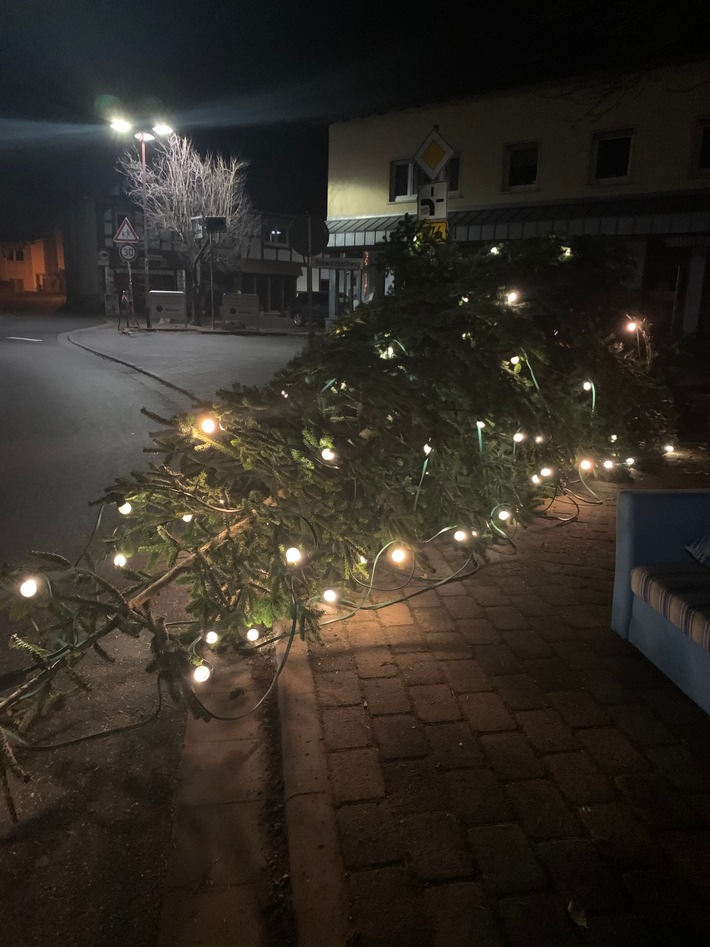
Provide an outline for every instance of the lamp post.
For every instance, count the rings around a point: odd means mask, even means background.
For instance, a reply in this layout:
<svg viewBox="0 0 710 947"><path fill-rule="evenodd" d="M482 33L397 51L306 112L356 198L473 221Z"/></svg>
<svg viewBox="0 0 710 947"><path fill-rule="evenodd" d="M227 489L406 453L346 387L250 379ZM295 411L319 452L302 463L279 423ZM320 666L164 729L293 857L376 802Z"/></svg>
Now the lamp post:
<svg viewBox="0 0 710 947"><path fill-rule="evenodd" d="M147 222L147 181L146 142L155 140L156 135L161 136L173 134L173 129L165 123L156 123L152 129L153 134L148 131L137 131L134 136L140 143L142 195L144 255L144 288L146 315L146 325L148 329L152 328L150 316L149 298L150 286L149 257L149 240ZM123 119L114 119L109 126L116 131L127 132L131 130L132 124Z"/></svg>

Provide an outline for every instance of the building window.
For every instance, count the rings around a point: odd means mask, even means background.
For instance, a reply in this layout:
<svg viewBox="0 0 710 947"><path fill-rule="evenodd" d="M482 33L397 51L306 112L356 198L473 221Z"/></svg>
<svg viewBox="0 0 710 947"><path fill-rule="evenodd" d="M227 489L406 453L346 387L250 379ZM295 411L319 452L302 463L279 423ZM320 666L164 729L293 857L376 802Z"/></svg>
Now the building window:
<svg viewBox="0 0 710 947"><path fill-rule="evenodd" d="M613 183L622 182L628 179L630 162L632 132L627 129L595 136L592 157L592 181L602 183Z"/></svg>
<svg viewBox="0 0 710 947"><path fill-rule="evenodd" d="M528 188L533 188L537 185L538 169L539 145L535 141L506 145L504 167L504 181L503 186L504 190Z"/></svg>
<svg viewBox="0 0 710 947"><path fill-rule="evenodd" d="M697 125L694 145L693 166L693 173L705 176L710 175L710 120L704 120Z"/></svg>
<svg viewBox="0 0 710 947"><path fill-rule="evenodd" d="M264 225L262 232L263 243L282 245L288 246L289 242L289 225L271 222Z"/></svg>
<svg viewBox="0 0 710 947"><path fill-rule="evenodd" d="M390 191L389 198L391 202L416 200L421 186L429 180L413 159L391 161L390 166ZM458 155L454 155L449 160L444 168L434 180L438 182L446 181L448 192L457 192L459 187L460 159Z"/></svg>
<svg viewBox="0 0 710 947"><path fill-rule="evenodd" d="M24 262L25 257L24 254L24 250L20 248L12 248L4 251L4 255L9 262Z"/></svg>

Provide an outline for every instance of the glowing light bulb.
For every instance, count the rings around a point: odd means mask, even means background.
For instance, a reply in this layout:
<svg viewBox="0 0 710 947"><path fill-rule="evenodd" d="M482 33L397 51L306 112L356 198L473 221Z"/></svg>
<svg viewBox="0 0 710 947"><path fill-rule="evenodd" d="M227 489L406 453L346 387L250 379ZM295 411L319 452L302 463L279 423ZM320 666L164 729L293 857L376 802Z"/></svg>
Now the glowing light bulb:
<svg viewBox="0 0 710 947"><path fill-rule="evenodd" d="M589 381L585 381L582 386L585 391L590 391L592 388L592 383Z"/></svg>
<svg viewBox="0 0 710 947"><path fill-rule="evenodd" d="M561 248L561 256L566 259L571 257L572 255L572 251L570 247L565 246Z"/></svg>
<svg viewBox="0 0 710 947"><path fill-rule="evenodd" d="M302 553L297 547L291 547L286 550L285 555L286 561L291 564L296 564L302 559Z"/></svg>
<svg viewBox="0 0 710 947"><path fill-rule="evenodd" d="M521 432L516 432L513 437L513 440L517 443L518 443L522 442L525 438L525 434Z"/></svg>
<svg viewBox="0 0 710 947"><path fill-rule="evenodd" d="M260 634L258 629L252 627L247 631L246 636L248 640L253 642L259 639Z"/></svg>
<svg viewBox="0 0 710 947"><path fill-rule="evenodd" d="M588 459L584 459L580 461L579 467L583 470L587 471L592 469L593 465L592 461Z"/></svg>
<svg viewBox="0 0 710 947"><path fill-rule="evenodd" d="M506 300L508 304L513 304L518 301L519 297L519 293L516 291L510 291L506 296Z"/></svg>
<svg viewBox="0 0 710 947"><path fill-rule="evenodd" d="M671 444L665 444L664 449L665 453L670 454L674 453L675 451L675 447Z"/></svg>
<svg viewBox="0 0 710 947"><path fill-rule="evenodd" d="M217 425L214 419L208 417L203 419L200 423L200 427L203 432L207 434L212 434L217 429Z"/></svg>
<svg viewBox="0 0 710 947"><path fill-rule="evenodd" d="M334 460L336 456L335 452L329 448L324 448L321 452L321 456L323 460L329 462Z"/></svg>
<svg viewBox="0 0 710 947"><path fill-rule="evenodd" d="M113 561L115 566L121 568L125 567L126 563L127 563L127 559L125 555L121 553L117 553L114 557Z"/></svg>
<svg viewBox="0 0 710 947"><path fill-rule="evenodd" d="M323 594L323 599L327 602L332 604L337 601L338 595L336 591L332 589L326 589Z"/></svg>
<svg viewBox="0 0 710 947"><path fill-rule="evenodd" d="M498 512L498 518L502 521L506 521L510 518L511 514L509 510L504 509Z"/></svg>
<svg viewBox="0 0 710 947"><path fill-rule="evenodd" d="M464 542L468 538L468 534L463 530L459 529L454 532L453 537L455 541L460 542Z"/></svg>
<svg viewBox="0 0 710 947"><path fill-rule="evenodd" d="M511 356L510 362L512 365L516 365L520 363L520 357L516 355L515 354L512 358Z"/></svg>
<svg viewBox="0 0 710 947"><path fill-rule="evenodd" d="M194 680L198 683L202 683L208 680L211 675L211 671L209 667L203 664L195 668L193 675Z"/></svg>
<svg viewBox="0 0 710 947"><path fill-rule="evenodd" d="M367 560L365 556L360 555L359 560L360 564L364 565L367 564Z"/></svg>
<svg viewBox="0 0 710 947"><path fill-rule="evenodd" d="M393 562L398 563L402 563L406 559L407 555L406 550L401 547L395 547L391 553L391 558Z"/></svg>
<svg viewBox="0 0 710 947"><path fill-rule="evenodd" d="M615 465L612 459L607 459L603 461L603 465L605 469L609 470L613 469Z"/></svg>
<svg viewBox="0 0 710 947"><path fill-rule="evenodd" d="M491 247L489 252L493 255L498 255L500 252L500 248L496 245L495 245Z"/></svg>
<svg viewBox="0 0 710 947"><path fill-rule="evenodd" d="M182 520L186 523L187 523L191 522L193 518L193 514L187 513L182 516Z"/></svg>
<svg viewBox="0 0 710 947"><path fill-rule="evenodd" d="M205 635L205 642L210 645L217 643L219 639L218 633L214 630L209 630Z"/></svg>
<svg viewBox="0 0 710 947"><path fill-rule="evenodd" d="M478 429L482 429L486 427L485 422L484 422L480 420L476 420L476 425Z"/></svg>
<svg viewBox="0 0 710 947"><path fill-rule="evenodd" d="M633 332L637 330L638 326L636 322L634 321L630 321L626 326L626 330L630 332Z"/></svg>
<svg viewBox="0 0 710 947"><path fill-rule="evenodd" d="M287 398L289 397L289 393L284 390L282 390L281 393L282 397Z"/></svg>
<svg viewBox="0 0 710 947"><path fill-rule="evenodd" d="M553 475L553 469L549 467L543 467L540 471L540 475L543 477L549 477Z"/></svg>
<svg viewBox="0 0 710 947"><path fill-rule="evenodd" d="M532 482L537 485L541 483L541 479L539 475L538 474L534 474L531 478Z"/></svg>
<svg viewBox="0 0 710 947"><path fill-rule="evenodd" d="M535 436L534 440L536 444L542 444L544 441L544 436L542 435L539 435Z"/></svg>
<svg viewBox="0 0 710 947"><path fill-rule="evenodd" d="M618 438L616 434L611 434L609 439L611 443L615 443L616 442Z"/></svg>
<svg viewBox="0 0 710 947"><path fill-rule="evenodd" d="M471 530L471 534L472 538L477 538L479 534L478 533L476 530Z"/></svg>
<svg viewBox="0 0 710 947"><path fill-rule="evenodd" d="M21 583L19 589L20 593L23 597L30 598L34 596L37 592L38 588L36 580L30 578Z"/></svg>
<svg viewBox="0 0 710 947"><path fill-rule="evenodd" d="M429 455L431 453L433 449L430 444L425 444L423 448L425 455Z"/></svg>
<svg viewBox="0 0 710 947"><path fill-rule="evenodd" d="M635 458L631 457L627 457L625 461L625 463L629 466L633 466L635 463Z"/></svg>
<svg viewBox="0 0 710 947"><path fill-rule="evenodd" d="M469 302L469 296L465 295L461 297L460 302L461 305Z"/></svg>
<svg viewBox="0 0 710 947"><path fill-rule="evenodd" d="M126 515L130 514L132 510L132 505L127 501L126 501L117 508L120 514Z"/></svg>

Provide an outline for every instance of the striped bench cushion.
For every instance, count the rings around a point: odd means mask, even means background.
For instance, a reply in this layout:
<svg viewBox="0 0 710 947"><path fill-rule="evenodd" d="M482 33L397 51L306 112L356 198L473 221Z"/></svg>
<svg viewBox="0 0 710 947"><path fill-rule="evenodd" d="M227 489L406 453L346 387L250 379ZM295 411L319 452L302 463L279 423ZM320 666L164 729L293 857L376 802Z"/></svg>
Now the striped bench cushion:
<svg viewBox="0 0 710 947"><path fill-rule="evenodd" d="M637 566L631 572L631 590L704 649L710 651L710 570L696 563Z"/></svg>

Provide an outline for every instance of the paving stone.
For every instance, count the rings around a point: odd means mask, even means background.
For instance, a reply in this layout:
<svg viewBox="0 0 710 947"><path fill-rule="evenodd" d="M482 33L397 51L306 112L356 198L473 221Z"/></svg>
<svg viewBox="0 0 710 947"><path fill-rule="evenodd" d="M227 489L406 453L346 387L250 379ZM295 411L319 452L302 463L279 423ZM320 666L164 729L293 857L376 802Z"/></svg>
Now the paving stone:
<svg viewBox="0 0 710 947"><path fill-rule="evenodd" d="M593 627L599 623L599 617L594 613L593 609L578 604L570 605L560 604L559 610L562 620L573 627L578 628L582 628Z"/></svg>
<svg viewBox="0 0 710 947"><path fill-rule="evenodd" d="M544 691L558 691L570 687L571 670L555 655L550 657L528 658L522 662L522 668Z"/></svg>
<svg viewBox="0 0 710 947"><path fill-rule="evenodd" d="M688 801L699 814L705 826L710 827L710 792L706 793L693 794L688 796Z"/></svg>
<svg viewBox="0 0 710 947"><path fill-rule="evenodd" d="M343 860L346 869L351 870L395 862L401 860L403 852L396 827L388 804L384 802L367 802L341 806L335 811Z"/></svg>
<svg viewBox="0 0 710 947"><path fill-rule="evenodd" d="M591 670L604 665L602 660L585 642L568 640L559 640L551 643L551 648L564 664L572 671Z"/></svg>
<svg viewBox="0 0 710 947"><path fill-rule="evenodd" d="M615 875L609 871L609 867L600 856L593 842L586 838L568 838L538 843L536 851L539 857L553 876L558 890L563 894L565 899L575 901L583 906L587 912L596 914L625 909L628 900Z"/></svg>
<svg viewBox="0 0 710 947"><path fill-rule="evenodd" d="M352 706L354 707L331 708L323 708L322 717L324 737L327 748L332 750L356 748L369 745L372 738L368 716L362 706Z"/></svg>
<svg viewBox="0 0 710 947"><path fill-rule="evenodd" d="M358 704L362 704L362 698L359 679L353 671L338 671L327 673L313 673L318 702L323 706L342 706Z"/></svg>
<svg viewBox="0 0 710 947"><path fill-rule="evenodd" d="M371 715L407 713L411 710L410 703L405 687L399 678L388 678L384 679L363 681L363 690L368 710Z"/></svg>
<svg viewBox="0 0 710 947"><path fill-rule="evenodd" d="M469 722L474 731L481 732L501 731L514 729L517 725L496 693L466 693L458 696L458 703L465 717Z"/></svg>
<svg viewBox="0 0 710 947"><path fill-rule="evenodd" d="M522 674L513 675L497 676L493 679L494 688L509 708L514 711L519 710L538 709L548 706L548 696L528 675Z"/></svg>
<svg viewBox="0 0 710 947"><path fill-rule="evenodd" d="M650 747L645 751L655 768L671 783L681 790L700 793L710 791L710 768L705 760L705 766L685 747L676 744L671 745Z"/></svg>
<svg viewBox="0 0 710 947"><path fill-rule="evenodd" d="M617 794L609 779L599 772L591 758L583 751L548 755L544 757L544 765L567 799L575 806L584 806L596 803L608 802L616 800Z"/></svg>
<svg viewBox="0 0 710 947"><path fill-rule="evenodd" d="M352 653L349 647L342 647L314 646L310 645L310 658L311 666L314 672L330 672L352 670Z"/></svg>
<svg viewBox="0 0 710 947"><path fill-rule="evenodd" d="M696 811L685 803L678 793L655 773L642 772L625 774L617 777L614 782L631 807L641 819L655 829L673 829L693 827L699 825L700 819Z"/></svg>
<svg viewBox="0 0 710 947"><path fill-rule="evenodd" d="M622 913L607 915L595 916L589 930L585 935L588 944L592 947L630 947L634 945L641 947L669 947L660 942L651 924L637 915L630 913Z"/></svg>
<svg viewBox="0 0 710 947"><path fill-rule="evenodd" d="M425 735L424 729L413 715L393 715L373 718L372 723L373 732L379 746L380 755L381 759L400 759L422 757L427 755L429 751L429 745Z"/></svg>
<svg viewBox="0 0 710 947"><path fill-rule="evenodd" d="M500 636L488 619L482 618L468 618L455 620L455 625L458 631L469 644L476 645L484 645L500 643Z"/></svg>
<svg viewBox="0 0 710 947"><path fill-rule="evenodd" d="M471 593L473 597L480 606L489 607L504 607L510 604L508 595L497 586L480 584L474 579L471 583Z"/></svg>
<svg viewBox="0 0 710 947"><path fill-rule="evenodd" d="M389 800L393 810L398 817L404 814L433 811L444 811L447 807L445 785L441 775L430 758L418 760L396 761L384 761L382 767Z"/></svg>
<svg viewBox="0 0 710 947"><path fill-rule="evenodd" d="M398 668L388 648L381 646L369 648L357 648L352 651L358 675L362 678L376 678L397 676Z"/></svg>
<svg viewBox="0 0 710 947"><path fill-rule="evenodd" d="M407 685L443 683L445 679L444 671L440 663L427 651L415 654L401 654L397 656L397 662L403 681Z"/></svg>
<svg viewBox="0 0 710 947"><path fill-rule="evenodd" d="M433 882L464 878L472 874L472 861L466 845L461 826L455 816L449 813L439 812L415 814L403 817L400 821L400 829L403 841L409 856L409 863L420 880Z"/></svg>
<svg viewBox="0 0 710 947"><path fill-rule="evenodd" d="M479 885L468 882L440 885L425 889L423 897L432 930L432 938L431 947L464 947L468 945L479 947L504 947L504 942L496 919L486 896Z"/></svg>
<svg viewBox="0 0 710 947"><path fill-rule="evenodd" d="M507 939L506 943L512 947L569 947L580 944L575 928L560 899L551 894L536 893L527 896L502 899L498 904L498 910L501 916Z"/></svg>
<svg viewBox="0 0 710 947"><path fill-rule="evenodd" d="M581 833L581 827L577 818L567 805L559 791L549 780L535 779L508 783L506 789L521 822L534 839L546 839L577 835Z"/></svg>
<svg viewBox="0 0 710 947"><path fill-rule="evenodd" d="M501 895L511 894L547 887L548 883L547 874L536 857L532 848L520 827L514 824L498 824L477 827L469 830L468 835L469 843L481 872L481 879L484 886L493 893Z"/></svg>
<svg viewBox="0 0 710 947"><path fill-rule="evenodd" d="M644 746L651 746L655 744L662 744L673 743L676 739L674 735L647 706L640 704L623 704L609 707L609 714L618 727L625 732L631 740Z"/></svg>
<svg viewBox="0 0 710 947"><path fill-rule="evenodd" d="M179 945L208 944L249 944L260 945L265 942L264 924L253 884L212 887L190 892L188 897L182 888L166 892L162 907L158 947L175 947ZM117 930L115 942L127 943ZM109 944L109 939L105 938L102 943Z"/></svg>
<svg viewBox="0 0 710 947"><path fill-rule="evenodd" d="M423 630L415 624L388 627L384 629L384 639L389 646L393 655L425 652L428 653L429 649L427 638Z"/></svg>
<svg viewBox="0 0 710 947"><path fill-rule="evenodd" d="M508 606L499 606L484 609L484 615L498 631L503 632L529 628L528 618L515 608Z"/></svg>
<svg viewBox="0 0 710 947"><path fill-rule="evenodd" d="M450 686L454 693L479 692L492 690L492 685L480 665L476 661L470 659L443 662L443 669Z"/></svg>
<svg viewBox="0 0 710 947"><path fill-rule="evenodd" d="M369 620L360 622L353 625L348 621L346 627L347 638L351 648L366 647L375 647L383 644L384 636L383 628L379 621L374 620L370 617ZM365 613L371 616L371 613L367 612Z"/></svg>
<svg viewBox="0 0 710 947"><path fill-rule="evenodd" d="M262 741L241 739L216 743L205 742L191 744L189 752L183 756L180 781L176 793L176 804L188 806L244 802L256 800L262 796L266 769L265 748Z"/></svg>
<svg viewBox="0 0 710 947"><path fill-rule="evenodd" d="M665 869L647 868L627 872L622 878L640 913L651 920L662 944L706 945L710 936L710 913L707 897L703 902L695 892L689 889L685 883Z"/></svg>
<svg viewBox="0 0 710 947"><path fill-rule="evenodd" d="M555 607L551 605L535 592L531 592L524 594L510 594L508 604L516 608L529 618L535 616L547 619L554 619L557 614ZM489 604L506 604L501 602L493 602Z"/></svg>
<svg viewBox="0 0 710 947"><path fill-rule="evenodd" d="M569 726L576 728L603 726L610 723L610 718L601 705L584 691L578 690L573 691L565 690L550 692L548 696L551 703L563 718Z"/></svg>
<svg viewBox="0 0 710 947"><path fill-rule="evenodd" d="M388 627L403 625L409 625L413 623L413 617L409 606L405 603L396 603L379 610L378 614L383 626Z"/></svg>
<svg viewBox="0 0 710 947"><path fill-rule="evenodd" d="M675 874L682 880L710 905L710 831L701 829L693 831L674 831L660 833L656 836L658 843L672 863Z"/></svg>
<svg viewBox="0 0 710 947"><path fill-rule="evenodd" d="M634 690L654 689L669 683L665 677L654 665L638 652L634 651L623 656L619 656L608 660L621 683Z"/></svg>
<svg viewBox="0 0 710 947"><path fill-rule="evenodd" d="M602 771L613 774L637 770L648 769L648 763L638 752L623 733L618 729L611 727L580 729L575 733L578 740L595 760Z"/></svg>
<svg viewBox="0 0 710 947"><path fill-rule="evenodd" d="M473 648L473 656L489 676L514 674L520 672L524 669L520 660L506 645L502 644L478 645Z"/></svg>
<svg viewBox="0 0 710 947"><path fill-rule="evenodd" d="M530 626L535 630L542 639L549 643L566 640L579 640L580 634L579 630L573 629L560 620L559 615L552 605L547 607L550 609L550 614L546 616L536 615L529 615Z"/></svg>
<svg viewBox="0 0 710 947"><path fill-rule="evenodd" d="M482 610L471 596L467 595L448 595L444 600L444 606L452 619L458 619L477 618L482 617Z"/></svg>
<svg viewBox="0 0 710 947"><path fill-rule="evenodd" d="M545 657L552 653L550 646L546 641L531 628L501 632L502 641L519 657L524 658Z"/></svg>
<svg viewBox="0 0 710 947"><path fill-rule="evenodd" d="M383 781L376 750L368 748L330 752L327 758L333 796L335 803L354 802L381 797L385 794Z"/></svg>
<svg viewBox="0 0 710 947"><path fill-rule="evenodd" d="M436 766L445 769L452 769L483 766L486 761L478 741L473 735L468 724L455 722L430 725L424 728L431 751L431 757Z"/></svg>
<svg viewBox="0 0 710 947"><path fill-rule="evenodd" d="M661 854L648 831L635 817L631 808L622 803L607 803L581 807L579 811L580 816L592 838L605 858L619 867L630 867L655 864L662 858Z"/></svg>
<svg viewBox="0 0 710 947"><path fill-rule="evenodd" d="M541 753L554 753L578 748L578 744L570 730L556 711L552 709L541 709L541 710L519 711L515 716L525 735L534 749Z"/></svg>
<svg viewBox="0 0 710 947"><path fill-rule="evenodd" d="M518 732L491 734L480 736L481 744L498 775L504 779L516 779L543 776L545 772L542 762L532 751L528 742L522 734Z"/></svg>
<svg viewBox="0 0 710 947"><path fill-rule="evenodd" d="M453 809L467 825L475 825L505 821L509 821L512 816L512 808L499 782L492 773L484 769L468 769L448 772L445 777Z"/></svg>
<svg viewBox="0 0 710 947"><path fill-rule="evenodd" d="M597 669L583 673L580 684L590 695L594 699L603 705L609 704L630 703L638 702L639 699L635 693L624 685L614 673L613 669ZM566 689L564 685L559 690Z"/></svg>
<svg viewBox="0 0 710 947"><path fill-rule="evenodd" d="M445 632L429 633L427 636L430 648L435 659L442 661L453 661L470 660L472 655L472 649L457 632L453 631Z"/></svg>
<svg viewBox="0 0 710 947"><path fill-rule="evenodd" d="M420 720L426 723L430 723L459 720L461 716L461 711L455 698L448 684L432 684L430 685L419 685L410 687L409 692L416 713Z"/></svg>
<svg viewBox="0 0 710 947"><path fill-rule="evenodd" d="M418 598L412 601L411 610L416 625L424 632L443 632L452 630L455 624L447 610L442 606L434 607L418 608L415 603L420 600Z"/></svg>
<svg viewBox="0 0 710 947"><path fill-rule="evenodd" d="M350 874L348 884L355 924L360 936L359 944L363 947L400 947L404 943L410 947L428 947L430 941L426 916L421 903L421 899L407 870L399 867L386 867Z"/></svg>
<svg viewBox="0 0 710 947"><path fill-rule="evenodd" d="M575 606L578 601L574 590L565 587L564 585L553 582L547 577L545 584L535 588L535 591L543 600L556 607L561 606Z"/></svg>

